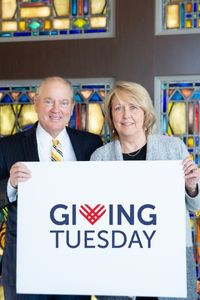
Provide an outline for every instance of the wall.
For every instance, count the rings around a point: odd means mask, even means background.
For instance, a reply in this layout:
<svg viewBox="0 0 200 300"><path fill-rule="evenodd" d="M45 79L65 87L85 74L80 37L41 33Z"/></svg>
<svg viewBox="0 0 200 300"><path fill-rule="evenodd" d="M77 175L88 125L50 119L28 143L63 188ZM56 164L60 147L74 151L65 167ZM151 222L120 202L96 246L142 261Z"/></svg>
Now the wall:
<svg viewBox="0 0 200 300"><path fill-rule="evenodd" d="M14 79L41 78L52 75L59 75L67 78L94 77L111 77L139 82L145 86L153 97L154 85L154 75L161 75L199 74L200 70L200 43L199 34L172 36L154 36L154 0L116 0L116 36L112 38L88 40L70 40L27 42L5 43L0 43L0 80Z"/></svg>

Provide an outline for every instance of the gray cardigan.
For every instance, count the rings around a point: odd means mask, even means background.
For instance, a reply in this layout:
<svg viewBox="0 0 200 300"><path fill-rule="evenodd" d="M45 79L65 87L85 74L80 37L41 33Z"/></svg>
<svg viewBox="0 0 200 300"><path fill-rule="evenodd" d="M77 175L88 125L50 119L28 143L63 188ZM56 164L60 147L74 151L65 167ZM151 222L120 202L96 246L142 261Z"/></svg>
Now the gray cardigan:
<svg viewBox="0 0 200 300"><path fill-rule="evenodd" d="M160 135L154 134L156 135L149 135L147 141L147 151L146 160L183 160L189 155L187 149L185 145L179 138ZM95 151L91 156L91 160L96 161L106 161L123 160L121 145L118 139L114 141L106 144ZM191 231L189 219L189 211L200 210L200 193L195 197L190 197L186 192L185 196L186 206L186 246L191 248L192 244Z"/></svg>

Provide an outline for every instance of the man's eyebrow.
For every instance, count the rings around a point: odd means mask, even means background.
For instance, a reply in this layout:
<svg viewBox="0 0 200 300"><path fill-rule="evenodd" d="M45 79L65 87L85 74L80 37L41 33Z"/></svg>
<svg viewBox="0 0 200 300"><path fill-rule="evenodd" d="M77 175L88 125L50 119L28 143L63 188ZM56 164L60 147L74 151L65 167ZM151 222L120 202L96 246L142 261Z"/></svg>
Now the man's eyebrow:
<svg viewBox="0 0 200 300"><path fill-rule="evenodd" d="M42 98L45 100L46 99L54 100L52 98L47 96L47 97Z"/></svg>

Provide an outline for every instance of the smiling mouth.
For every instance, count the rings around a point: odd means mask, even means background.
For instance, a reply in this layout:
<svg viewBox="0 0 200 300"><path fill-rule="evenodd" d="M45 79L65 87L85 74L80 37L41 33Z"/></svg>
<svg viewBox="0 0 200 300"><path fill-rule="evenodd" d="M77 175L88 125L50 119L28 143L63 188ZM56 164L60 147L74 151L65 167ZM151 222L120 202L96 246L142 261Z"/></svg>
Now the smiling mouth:
<svg viewBox="0 0 200 300"><path fill-rule="evenodd" d="M121 125L128 127L134 125L134 123L130 122L126 123L121 123Z"/></svg>
<svg viewBox="0 0 200 300"><path fill-rule="evenodd" d="M61 117L59 116L50 116L49 118L53 121L57 121L61 120Z"/></svg>

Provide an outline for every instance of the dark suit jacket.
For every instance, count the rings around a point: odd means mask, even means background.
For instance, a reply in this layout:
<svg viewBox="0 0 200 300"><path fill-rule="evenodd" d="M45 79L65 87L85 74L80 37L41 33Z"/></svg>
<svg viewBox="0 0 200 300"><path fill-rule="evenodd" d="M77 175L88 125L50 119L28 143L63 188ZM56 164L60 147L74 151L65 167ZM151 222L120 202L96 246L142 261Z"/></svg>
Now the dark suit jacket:
<svg viewBox="0 0 200 300"><path fill-rule="evenodd" d="M7 202L7 183L9 176L9 171L13 164L19 161L39 161L36 137L36 131L37 123L31 129L11 136L0 139L0 202L3 204ZM6 285L15 286L16 282L16 235L17 213L17 203L16 201L8 205L8 216L6 236L6 244L3 255L2 278L3 284ZM67 127L66 129L72 144L76 157L78 161L88 161L93 151L102 145L101 137L90 133L72 129Z"/></svg>

